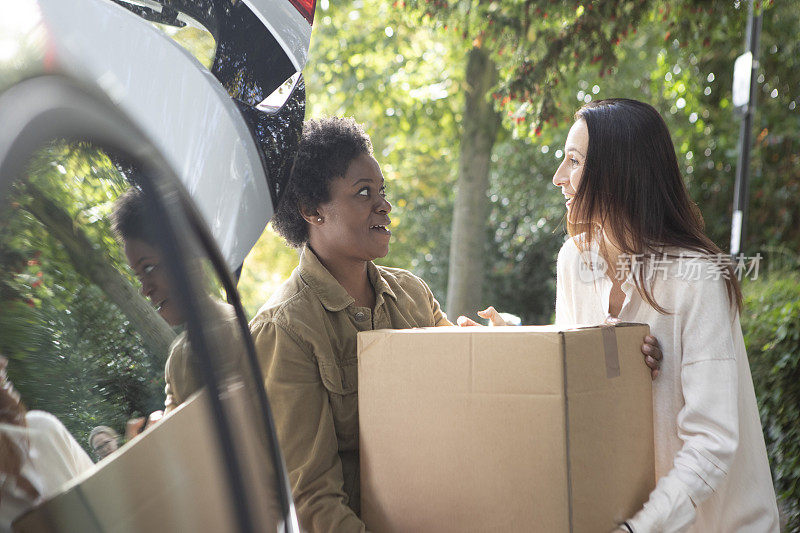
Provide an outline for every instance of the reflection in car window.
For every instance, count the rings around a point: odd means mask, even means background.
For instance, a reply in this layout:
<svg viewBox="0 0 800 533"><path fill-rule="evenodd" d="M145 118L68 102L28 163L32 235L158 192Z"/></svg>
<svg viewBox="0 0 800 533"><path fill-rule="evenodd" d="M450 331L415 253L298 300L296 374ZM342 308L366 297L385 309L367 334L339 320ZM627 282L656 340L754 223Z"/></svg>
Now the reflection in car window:
<svg viewBox="0 0 800 533"><path fill-rule="evenodd" d="M206 68L210 69L214 61L216 49L216 44L212 34L202 28L188 25L179 27L150 22L156 27L179 44L188 51Z"/></svg>
<svg viewBox="0 0 800 533"><path fill-rule="evenodd" d="M166 382L165 417L161 424L171 424L181 407L195 411L205 392L204 370L213 372L227 420L232 430L233 441L225 444L236 459L242 474L241 481L247 489L244 493L259 524L276 524L283 521L274 461L273 440L269 438L265 422L259 409L258 372L252 372L247 363L247 347L244 336L249 335L243 321L238 320L234 307L225 302L224 286L197 235L186 223L191 215L181 218L182 206L180 202L165 207L175 215L183 262L181 275L192 279L194 287L190 301L180 300L177 280L173 272L163 269L171 245L158 238L159 231L148 214L144 193L134 186L125 191L115 202L112 216L115 231L123 244L128 262L141 281L142 294L149 299L164 320L172 326L186 324L187 329L179 334L171 344L165 370ZM135 170L130 170L127 177L135 182L139 181ZM190 307L200 315L191 320ZM224 265L218 255L216 265ZM198 351L197 346L204 346L205 350ZM194 440L199 436L185 436Z"/></svg>
<svg viewBox="0 0 800 533"><path fill-rule="evenodd" d="M13 361L8 370L29 408L46 410L61 420L78 442L90 451L89 435L93 427L106 424L122 434L129 417L144 415L162 407L164 385L163 370L169 346L176 334L140 294L121 249L111 233L108 216L114 199L128 185L106 154L88 144L55 143L37 152L29 164L27 175L12 188L8 203L0 212L0 319L2 327L0 350Z"/></svg>
<svg viewBox="0 0 800 533"><path fill-rule="evenodd" d="M128 465L139 464L142 483L166 484L199 476L214 475L214 487L203 487L205 498L224 508L221 512L205 504L224 528L235 523L225 471L215 427L211 425L203 368L213 370L225 419L233 439L227 450L235 457L241 490L256 523L274 529L284 521L273 443L259 407L257 376L246 367L246 324L238 319L218 275L175 193L169 196L170 222L175 225L182 261L179 272L175 273L176 255L163 253L164 231L137 185L144 176L90 143L54 142L37 151L0 204L0 352L9 358L8 373L29 409L46 411L66 428L67 441L102 462L103 468L92 473L105 485L124 482L114 464L128 457ZM120 206L132 195L140 198L133 235L120 227ZM191 516L162 510L161 522L181 530L204 514L198 510ZM176 273L193 288L189 314L176 289ZM26 507L52 497L74 504L70 490L56 497L58 486L33 498ZM125 510L127 498L137 498L129 485L115 495L115 506ZM162 457L164 444L193 451L177 459ZM88 509L104 504L98 496L81 499ZM86 463L68 476L76 476L92 462L81 452ZM140 449L148 461L131 463ZM151 431L134 440L146 421ZM147 524L148 517L136 516L137 524ZM162 418L150 414L163 409L167 412ZM162 498L164 509L171 509L172 502Z"/></svg>

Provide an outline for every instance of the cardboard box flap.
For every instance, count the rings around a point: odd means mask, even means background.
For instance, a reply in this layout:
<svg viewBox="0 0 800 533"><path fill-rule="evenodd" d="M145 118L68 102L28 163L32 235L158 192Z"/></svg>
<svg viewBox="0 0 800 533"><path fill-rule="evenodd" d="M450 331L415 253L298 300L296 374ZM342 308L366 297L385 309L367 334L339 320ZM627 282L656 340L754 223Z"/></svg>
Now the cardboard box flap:
<svg viewBox="0 0 800 533"><path fill-rule="evenodd" d="M551 326L524 326L509 328L470 328L446 327L403 330L403 335L397 335L397 330L378 330L358 334L359 365L368 370L380 365L382 373L397 376L393 382L381 384L381 391L386 395L412 388L417 391L445 394L495 394L561 395L560 378L562 371L559 329ZM535 357L525 348L534 342L538 347ZM359 383L360 394L371 383ZM404 357L395 357L396 353L402 353ZM524 339L518 334L525 333Z"/></svg>
<svg viewBox="0 0 800 533"><path fill-rule="evenodd" d="M217 434L209 415L210 409L207 393L202 389L155 425L81 476L74 479L58 494L30 510L14 522L13 531L20 533L136 533L144 531L185 531L213 533L235 529L236 519ZM235 445L245 473L244 478L256 523L272 531L283 519L275 492L270 459L262 442L252 428L248 399L242 387L233 384L222 392L227 414L238 431Z"/></svg>
<svg viewBox="0 0 800 533"><path fill-rule="evenodd" d="M87 533L112 531L125 532L187 528L199 531L209 531L234 523L227 496L219 491L226 486L222 481L208 486L207 479L225 480L210 422L206 395L201 394L191 398L162 421L99 463L89 472L66 485L63 491L30 511L15 522L14 531L28 533L79 531Z"/></svg>

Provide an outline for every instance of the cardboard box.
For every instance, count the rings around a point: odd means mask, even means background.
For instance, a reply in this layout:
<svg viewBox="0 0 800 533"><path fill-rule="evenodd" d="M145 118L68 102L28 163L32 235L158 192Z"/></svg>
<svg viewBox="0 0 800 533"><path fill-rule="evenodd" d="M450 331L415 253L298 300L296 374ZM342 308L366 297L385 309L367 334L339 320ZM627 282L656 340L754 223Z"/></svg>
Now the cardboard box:
<svg viewBox="0 0 800 533"><path fill-rule="evenodd" d="M358 338L362 518L371 532L460 532L477 531L607 532L639 510L655 484L651 379L640 350L648 326L628 325L562 330L553 327L447 328L362 332Z"/></svg>
<svg viewBox="0 0 800 533"><path fill-rule="evenodd" d="M210 407L206 393L201 390L150 429L68 484L61 493L37 506L14 522L13 530L19 533L70 532L92 533L187 532L204 532L215 533L238 530L227 477L222 460L218 438L210 417ZM226 390L224 404L236 432L236 451L246 473L244 481L254 518L262 531L276 531L283 520L276 494L277 486L267 449L254 430L246 395L241 386L234 385Z"/></svg>

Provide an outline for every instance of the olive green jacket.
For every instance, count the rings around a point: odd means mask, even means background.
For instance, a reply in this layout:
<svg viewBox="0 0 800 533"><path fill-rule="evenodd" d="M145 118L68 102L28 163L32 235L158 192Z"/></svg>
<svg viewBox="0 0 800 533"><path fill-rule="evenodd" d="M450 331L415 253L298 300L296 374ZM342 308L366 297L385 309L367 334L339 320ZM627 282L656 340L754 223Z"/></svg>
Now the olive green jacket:
<svg viewBox="0 0 800 533"><path fill-rule="evenodd" d="M357 532L365 529L360 519L359 462L357 332L376 329L426 327L450 324L426 283L406 270L367 264L368 275L377 295L374 309L354 306L354 300L321 263L311 249L307 247L302 250L299 266L252 321L250 325L288 472L301 528L313 532Z"/></svg>
<svg viewBox="0 0 800 533"><path fill-rule="evenodd" d="M173 340L165 367L165 403L164 414L169 413L185 401L192 394L202 387L201 381L195 366L195 362L186 331L183 331ZM228 304L220 301L210 300L203 309L205 321L211 325L208 329L214 337L213 341L227 348L220 353L226 355L217 362L226 363L222 367L222 371L227 373L240 372L240 366L244 360L244 345L237 320L234 308Z"/></svg>

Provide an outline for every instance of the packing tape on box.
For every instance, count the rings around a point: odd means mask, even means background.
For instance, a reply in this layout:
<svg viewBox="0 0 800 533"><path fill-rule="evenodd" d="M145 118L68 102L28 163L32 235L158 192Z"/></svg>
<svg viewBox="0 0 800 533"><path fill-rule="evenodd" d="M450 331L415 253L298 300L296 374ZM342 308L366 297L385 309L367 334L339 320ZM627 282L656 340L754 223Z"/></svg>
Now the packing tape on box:
<svg viewBox="0 0 800 533"><path fill-rule="evenodd" d="M601 326L607 378L615 378L620 376L620 372L618 348L615 329L615 325L605 325Z"/></svg>

